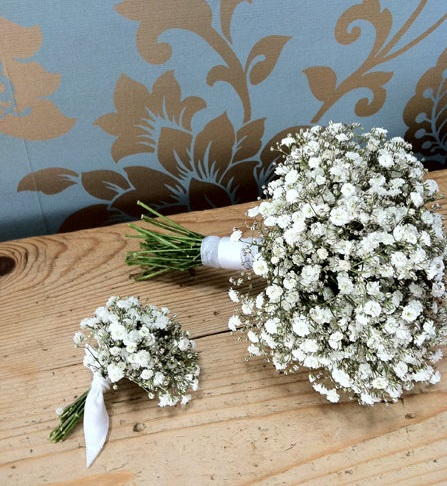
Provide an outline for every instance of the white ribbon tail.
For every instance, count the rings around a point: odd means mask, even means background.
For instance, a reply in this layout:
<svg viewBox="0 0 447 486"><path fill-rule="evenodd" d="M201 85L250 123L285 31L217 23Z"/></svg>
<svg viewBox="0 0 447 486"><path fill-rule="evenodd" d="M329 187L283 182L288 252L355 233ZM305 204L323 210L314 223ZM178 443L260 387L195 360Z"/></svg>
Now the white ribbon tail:
<svg viewBox="0 0 447 486"><path fill-rule="evenodd" d="M94 373L90 390L86 398L83 423L84 427L84 432L86 451L86 463L87 469L91 465L103 447L107 437L109 426L109 417L105 406L103 393L110 388L111 382L107 379L103 378L100 374Z"/></svg>
<svg viewBox="0 0 447 486"><path fill-rule="evenodd" d="M207 236L202 240L201 247L201 260L203 265L223 269L236 270L251 269L255 255L258 251L258 245L259 239L249 238L241 239L234 241L229 237Z"/></svg>

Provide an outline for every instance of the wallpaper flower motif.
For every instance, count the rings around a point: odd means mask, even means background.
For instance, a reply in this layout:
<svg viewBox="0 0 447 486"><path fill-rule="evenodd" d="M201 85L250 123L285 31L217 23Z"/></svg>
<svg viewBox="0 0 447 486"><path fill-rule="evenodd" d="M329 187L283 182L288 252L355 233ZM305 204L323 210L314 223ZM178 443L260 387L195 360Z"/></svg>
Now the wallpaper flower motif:
<svg viewBox="0 0 447 486"><path fill-rule="evenodd" d="M440 56L436 65L427 71L418 81L415 94L409 101L404 111L403 118L408 127L405 136L413 145L416 151L424 155L426 160L426 165L430 168L441 168L447 156L447 49L445 49Z"/></svg>
<svg viewBox="0 0 447 486"><path fill-rule="evenodd" d="M60 230L69 230L81 227L89 227L94 220L99 225L139 217L140 213L135 203L139 199L169 213L228 205L238 201L256 199L260 180L267 180L272 161L278 155L269 151L270 141L261 151L264 128L264 119L253 120L236 130L225 112L211 120L197 134L191 131L191 121L194 114L205 107L205 102L199 98L191 97L182 100L180 88L172 72L167 72L157 79L151 92L144 86L124 76L118 81L115 96L117 112L102 116L96 123L109 133L117 137L111 151L116 162L127 156L139 153L155 153L164 171L144 166L130 166L124 168L124 173L108 170L98 170L79 173L61 168L44 169L27 175L19 184L18 191L37 189L46 194L54 194L62 191L74 184L79 184L92 196L104 200L107 204L89 206L69 217ZM285 133L281 132L277 137L282 138Z"/></svg>
<svg viewBox="0 0 447 486"><path fill-rule="evenodd" d="M191 2L127 0L115 7L121 14L140 23L136 44L142 57L150 63L165 63L171 55L171 45L158 42L159 35L167 29L178 28L189 30L202 38L220 55L224 63L210 67L206 81L212 87L217 81L230 84L240 100L244 114L244 124L236 128L225 112L210 120L195 134L191 127L192 119L196 113L206 108L206 101L197 96L181 97L181 89L173 71L167 71L155 81L151 91L126 75L122 75L116 85L114 97L116 112L103 115L95 123L117 139L112 143L111 155L117 163L126 157L143 153L154 154L161 167L133 166L123 168L124 173L115 171L93 171L80 174L69 172L62 168L45 169L28 175L19 183L18 191L37 190L47 194L59 187L61 191L74 184L80 184L90 195L107 202L85 208L71 216L62 224L61 231L138 217L140 213L135 203L139 199L167 213L222 206L255 199L261 186L270 176L272 157L268 147L285 133L299 128L294 126L284 130L262 147L264 132L264 118L251 119L252 112L249 86L262 83L272 72L289 37L276 35L264 37L255 43L244 62L240 61L231 46L230 27L232 13L239 2L234 1L224 5L220 12L222 34L213 27L213 12L205 0L195 0ZM159 14L161 7L167 14L160 18Z"/></svg>
<svg viewBox="0 0 447 486"><path fill-rule="evenodd" d="M95 122L107 132L117 137L112 146L112 157L116 163L124 157L133 154L146 152L150 153L156 150L158 137L162 135L163 130L174 130L178 127L190 132L192 116L200 110L206 107L206 102L198 97L191 97L181 100L181 92L180 87L172 71L168 71L157 79L150 93L145 86L124 75L117 81L114 99L117 112L105 115Z"/></svg>
<svg viewBox="0 0 447 486"><path fill-rule="evenodd" d="M101 115L94 123L111 137L111 155L116 166L107 170L77 171L61 167L44 169L29 174L20 181L18 191L38 191L51 196L74 186L96 199L96 203L79 210L67 218L60 229L64 231L125 220L140 216L135 201L141 200L166 213L215 207L255 199L260 187L271 178L272 163L278 158L278 153L270 151L270 145L301 127L286 127L272 137L266 131L266 119L269 115L253 104L254 87L263 83L273 74L291 37L273 33L256 40L252 46L238 46L232 35L232 19L239 6L250 9L251 0L224 0L209 2L202 0L179 2L175 0L125 0L114 7L118 14L136 24L136 49L147 64L162 66L173 58L175 46L163 33L182 30L190 33L213 54L208 59L220 59L209 66L204 81L210 88L221 82L230 87L242 111L242 120L235 122L226 111L212 114L198 86L194 96L182 96L181 78L172 68L163 72L149 87L123 73L116 83L114 93L115 111ZM400 25L393 26L393 16L389 8L384 8L379 0L363 0L349 5L334 24L334 38L342 47L354 44L370 33L362 28L364 21L374 28L372 47L364 53L364 61L343 80L333 67L318 65L302 68L297 65L297 73L303 72L313 96L321 103L311 120L300 126L319 122L342 98L358 89L367 88L371 94L356 101L354 111L358 117L369 117L380 111L387 100L388 84L395 75L389 62L407 53L426 39L446 21L447 13L416 35L412 34L429 1L421 0ZM415 148L435 161L445 156L446 131L445 52L436 65L420 79L414 97L405 108L404 119L408 126L407 137L416 143ZM134 156L138 156L138 165L132 162ZM194 49L192 42L187 49Z"/></svg>
<svg viewBox="0 0 447 486"><path fill-rule="evenodd" d="M23 62L40 50L42 42L42 36L39 26L23 27L8 20L0 17L0 44L2 57L0 57L0 133L29 140L40 140L58 137L70 130L75 123L75 119L65 116L54 103L46 98L51 95L58 89L60 82L60 75L48 72L39 64L35 62Z"/></svg>

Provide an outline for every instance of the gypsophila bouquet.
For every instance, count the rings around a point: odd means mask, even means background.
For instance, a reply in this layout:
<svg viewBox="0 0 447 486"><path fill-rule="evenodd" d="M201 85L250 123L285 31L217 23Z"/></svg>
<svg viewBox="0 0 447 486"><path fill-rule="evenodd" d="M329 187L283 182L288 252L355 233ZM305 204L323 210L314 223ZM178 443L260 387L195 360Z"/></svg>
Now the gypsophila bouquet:
<svg viewBox="0 0 447 486"><path fill-rule="evenodd" d="M446 243L441 216L432 211L437 196L437 184L432 180L424 180L424 167L412 154L410 145L400 138L387 139L387 130L376 128L367 133L360 133L357 124L330 123L327 128L318 126L284 138L277 148L284 152L284 159L275 169L276 178L265 188L266 199L247 213L255 219L251 228L263 238L255 244L253 272L267 281L264 289L257 292L251 284L252 274L246 271L233 280L230 298L240 306L239 312L230 318L229 328L246 331L249 342L248 351L253 355L265 355L281 373L295 372L304 367L309 369L309 379L315 389L333 403L343 396L355 399L366 406L382 401L395 402L405 390L410 390L418 383L438 383L440 374L433 365L443 356L439 346L445 344L447 334L444 277Z"/></svg>
<svg viewBox="0 0 447 486"><path fill-rule="evenodd" d="M169 310L151 305L142 305L137 297L120 298L112 296L107 302L105 307L99 307L93 317L85 319L80 323L82 331L75 334L74 343L85 350L84 365L94 374L91 388L73 403L61 411L61 424L49 434L52 441L64 440L84 414L84 429L87 453L87 466L89 466L101 449L106 439L108 427L108 416L104 405L103 394L110 386L117 390L117 384L121 379L125 378L135 383L146 391L149 399L157 398L160 407L173 406L179 403L184 405L191 399L190 390L197 390L199 373L198 356L193 342L175 319L169 316Z"/></svg>

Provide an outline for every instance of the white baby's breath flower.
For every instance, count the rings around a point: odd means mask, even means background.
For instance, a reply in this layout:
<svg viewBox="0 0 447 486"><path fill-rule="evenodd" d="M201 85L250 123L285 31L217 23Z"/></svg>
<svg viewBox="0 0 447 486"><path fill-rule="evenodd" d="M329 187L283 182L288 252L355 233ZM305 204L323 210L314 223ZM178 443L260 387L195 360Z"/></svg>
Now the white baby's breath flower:
<svg viewBox="0 0 447 486"><path fill-rule="evenodd" d="M422 311L423 308L421 303L420 302L416 300L412 300L409 304L404 307L402 311L402 319L403 319L408 322L413 322L419 315Z"/></svg>
<svg viewBox="0 0 447 486"><path fill-rule="evenodd" d="M336 349L340 349L341 347L341 342L344 336L342 335L344 334L339 331L335 331L337 332L332 333L329 338L329 344L331 348Z"/></svg>
<svg viewBox="0 0 447 486"><path fill-rule="evenodd" d="M242 231L237 229L235 229L231 235L230 238L230 240L234 242L239 241L242 235Z"/></svg>
<svg viewBox="0 0 447 486"><path fill-rule="evenodd" d="M154 375L153 380L154 385L157 386L158 386L162 385L165 381L166 377L165 376L162 372L157 371Z"/></svg>
<svg viewBox="0 0 447 486"><path fill-rule="evenodd" d="M265 276L268 270L268 266L266 262L261 258L263 257L256 257L253 262L253 267L252 267L255 274L261 276Z"/></svg>
<svg viewBox="0 0 447 486"><path fill-rule="evenodd" d="M344 183L341 188L341 192L344 196L348 198L352 196L356 193L356 189L354 185L350 183Z"/></svg>
<svg viewBox="0 0 447 486"><path fill-rule="evenodd" d="M86 338L85 335L81 332L76 332L73 338L73 341L76 346L80 346L84 343Z"/></svg>
<svg viewBox="0 0 447 486"><path fill-rule="evenodd" d="M276 285L272 285L268 287L267 287L265 291L270 300L270 301L275 302L279 300L283 293L283 289L280 286Z"/></svg>
<svg viewBox="0 0 447 486"><path fill-rule="evenodd" d="M145 369L141 372L140 377L141 379L145 381L149 380L153 375L154 374L153 370L147 369Z"/></svg>
<svg viewBox="0 0 447 486"><path fill-rule="evenodd" d="M234 289L230 289L228 293L230 300L235 303L239 302L239 295Z"/></svg>
<svg viewBox="0 0 447 486"><path fill-rule="evenodd" d="M305 339L300 346L300 348L303 352L308 353L314 353L318 351L319 347L318 342L314 339Z"/></svg>
<svg viewBox="0 0 447 486"><path fill-rule="evenodd" d="M375 301L369 301L365 303L364 308L364 313L373 317L377 317L381 314L382 310L382 309L379 303Z"/></svg>
<svg viewBox="0 0 447 486"><path fill-rule="evenodd" d="M99 323L98 319L90 317L91 318L86 318L81 321L80 325L81 329L94 328L99 324Z"/></svg>
<svg viewBox="0 0 447 486"><path fill-rule="evenodd" d="M442 218L429 206L437 199L437 183L424 180L424 168L412 153L410 145L400 137L388 138L386 130L378 128L360 134L357 124L330 123L327 127L314 127L289 136L280 150L287 153L275 166L273 180L264 187L265 200L249 216L257 218L251 229L261 237L253 267L254 273L265 279L265 288L259 289L252 276L244 270L230 296L238 305L238 328L246 330L251 354L266 356L279 371L295 372L304 367L312 368L309 378L316 391L335 403L343 395L370 406L382 401L395 402L405 390L411 390L417 382L434 383L440 379L432 365L443 355L437 349L447 342L447 324L446 290L444 284L447 245Z"/></svg>
<svg viewBox="0 0 447 486"><path fill-rule="evenodd" d="M375 401L373 397L373 396L368 393L361 393L360 398L360 402L365 405L374 405Z"/></svg>
<svg viewBox="0 0 447 486"><path fill-rule="evenodd" d="M120 380L124 377L124 365L122 364L119 365L114 363L112 363L107 366L107 374L109 378L112 382L116 382Z"/></svg>
<svg viewBox="0 0 447 486"><path fill-rule="evenodd" d="M191 401L192 397L190 394L187 394L182 397L180 401L181 405L185 405Z"/></svg>
<svg viewBox="0 0 447 486"><path fill-rule="evenodd" d="M441 374L438 370L434 372L430 378L430 381L429 379L430 384L435 384L439 383L439 382L441 378Z"/></svg>
<svg viewBox="0 0 447 486"><path fill-rule="evenodd" d="M413 191L410 195L411 200L416 207L419 207L423 205L424 204L424 200L422 196L418 193L414 192Z"/></svg>
<svg viewBox="0 0 447 486"><path fill-rule="evenodd" d="M163 408L164 407L168 406L172 406L176 404L177 402L177 400L173 398L170 394L166 393L164 394L160 394L159 397L159 406Z"/></svg>
<svg viewBox="0 0 447 486"><path fill-rule="evenodd" d="M341 369L335 367L332 371L332 376L335 382L339 383L342 387L348 388L352 385L352 381L350 377L346 372Z"/></svg>
<svg viewBox="0 0 447 486"><path fill-rule="evenodd" d="M94 317L85 319L80 323L84 333L76 333L74 339L76 345L85 347L84 365L94 373L99 373L113 383L113 389L117 388L116 382L126 378L143 387L148 393L149 399L157 396L163 405L173 405L190 400L187 391L197 388L197 378L200 370L197 365L198 357L194 347L194 343L182 329L179 323L169 316L169 310L151 305L143 306L137 297L110 297L105 306L97 309ZM163 391L159 390L162 385Z"/></svg>
<svg viewBox="0 0 447 486"><path fill-rule="evenodd" d="M309 322L305 317L301 316L298 316L293 318L292 325L293 330L298 336L303 337L307 336L310 332L311 331Z"/></svg>
<svg viewBox="0 0 447 486"><path fill-rule="evenodd" d="M250 329L247 333L247 336L249 340L253 343L255 343L259 342L259 338L257 334L251 330Z"/></svg>
<svg viewBox="0 0 447 486"><path fill-rule="evenodd" d="M299 197L298 191L294 189L289 189L286 194L286 201L289 203L295 203L298 199L298 195Z"/></svg>
<svg viewBox="0 0 447 486"><path fill-rule="evenodd" d="M236 331L237 327L239 327L241 324L240 318L236 315L234 315L230 317L228 323L228 328L232 331Z"/></svg>
<svg viewBox="0 0 447 486"><path fill-rule="evenodd" d="M268 319L265 323L265 327L266 331L270 334L274 334L276 333L278 329L279 319L277 318L271 318L273 319Z"/></svg>
<svg viewBox="0 0 447 486"><path fill-rule="evenodd" d="M254 206L256 207L250 208L247 212L247 216L251 218L255 218L259 213L259 206Z"/></svg>
<svg viewBox="0 0 447 486"><path fill-rule="evenodd" d="M255 344L250 344L247 349L249 353L255 356L260 356L262 353L258 346L254 345Z"/></svg>
<svg viewBox="0 0 447 486"><path fill-rule="evenodd" d="M352 218L351 217L350 212L344 207L339 207L335 208L331 211L330 220L334 225L339 226L343 226L350 222Z"/></svg>
<svg viewBox="0 0 447 486"><path fill-rule="evenodd" d="M295 139L291 136L287 136L281 140L281 144L286 146L289 147L294 143L295 143Z"/></svg>
<svg viewBox="0 0 447 486"><path fill-rule="evenodd" d="M408 366L405 362L401 361L394 366L394 370L397 376L402 379L404 378L408 371Z"/></svg>
<svg viewBox="0 0 447 486"><path fill-rule="evenodd" d="M327 400L333 403L337 403L339 401L340 397L336 390L337 389L330 389L326 394L326 396Z"/></svg>
<svg viewBox="0 0 447 486"><path fill-rule="evenodd" d="M109 327L109 331L112 339L115 341L120 341L124 340L127 336L127 331L125 326L121 324L117 323L112 323Z"/></svg>
<svg viewBox="0 0 447 486"><path fill-rule="evenodd" d="M391 153L386 151L382 151L380 155L378 157L378 162L382 167L386 168L390 168L393 164L394 163L392 154Z"/></svg>
<svg viewBox="0 0 447 486"><path fill-rule="evenodd" d="M294 169L291 169L291 170L287 172L284 179L285 179L285 183L289 185L294 184L298 179L298 171Z"/></svg>

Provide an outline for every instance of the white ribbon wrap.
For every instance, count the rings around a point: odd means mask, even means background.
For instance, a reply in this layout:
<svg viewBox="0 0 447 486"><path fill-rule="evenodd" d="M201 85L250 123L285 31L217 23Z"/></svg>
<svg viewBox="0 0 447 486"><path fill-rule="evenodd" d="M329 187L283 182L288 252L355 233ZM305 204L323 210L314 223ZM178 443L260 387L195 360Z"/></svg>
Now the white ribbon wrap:
<svg viewBox="0 0 447 486"><path fill-rule="evenodd" d="M85 402L84 417L83 421L86 452L86 466L89 468L103 447L107 437L109 426L109 417L105 406L103 393L110 389L111 383L109 379L105 379L98 373L94 373L90 389Z"/></svg>
<svg viewBox="0 0 447 486"><path fill-rule="evenodd" d="M207 236L202 240L201 247L201 260L203 265L222 269L237 270L248 269L252 268L253 259L258 250L258 246L254 243L258 240L251 238L233 240L229 237Z"/></svg>

